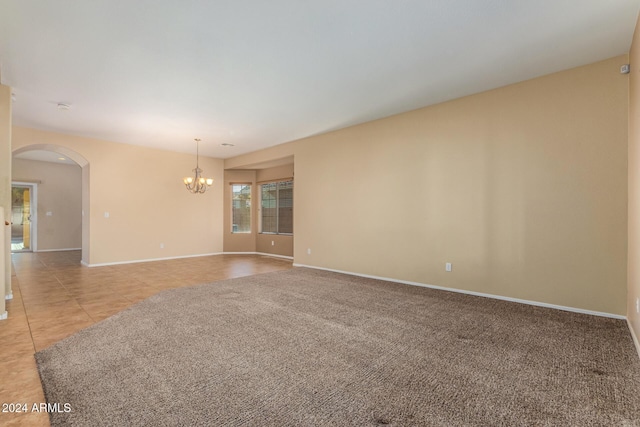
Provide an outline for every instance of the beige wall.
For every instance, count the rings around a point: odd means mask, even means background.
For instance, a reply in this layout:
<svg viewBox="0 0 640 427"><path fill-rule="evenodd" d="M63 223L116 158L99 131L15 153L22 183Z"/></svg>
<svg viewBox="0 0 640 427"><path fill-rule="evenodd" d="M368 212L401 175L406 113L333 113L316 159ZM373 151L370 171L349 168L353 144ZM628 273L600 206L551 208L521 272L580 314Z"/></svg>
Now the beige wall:
<svg viewBox="0 0 640 427"><path fill-rule="evenodd" d="M627 317L636 337L640 337L640 314L637 307L640 299L640 117L640 30L637 24L630 52L629 97L629 133L628 156L628 280Z"/></svg>
<svg viewBox="0 0 640 427"><path fill-rule="evenodd" d="M290 143L281 149L295 156L294 263L309 265L622 315L626 314L627 178L627 76L619 74L619 67L628 60L623 56L403 114ZM225 161L226 167L276 158L273 149ZM445 262L453 263L453 272L445 273Z"/></svg>
<svg viewBox="0 0 640 427"><path fill-rule="evenodd" d="M14 158L12 174L14 181L38 182L37 187L37 250L74 249L82 247L82 207L81 203L82 177L81 168L77 165L70 165Z"/></svg>
<svg viewBox="0 0 640 427"><path fill-rule="evenodd" d="M13 150L35 144L49 144L70 149L84 157L91 167L84 168L88 174L88 185L90 226L88 241L90 248L90 264L99 264L215 253L222 252L222 204L223 160L201 157L200 164L206 177L215 178L214 187L202 195L194 195L187 192L182 182L183 177L192 174L191 170L195 167L195 155L184 154L19 127L13 127ZM105 212L109 212L109 218L105 218Z"/></svg>
<svg viewBox="0 0 640 427"><path fill-rule="evenodd" d="M276 167L268 168L257 170L256 179L258 183L281 180L285 179L289 179L293 178L294 174L294 163Z"/></svg>
<svg viewBox="0 0 640 427"><path fill-rule="evenodd" d="M295 141L267 148L267 149L256 151L232 158L225 159L224 164L225 169L257 169L263 167L265 162L276 161L288 158L293 158L294 153L298 143L299 142Z"/></svg>
<svg viewBox="0 0 640 427"><path fill-rule="evenodd" d="M293 243L294 241L293 236L289 235L265 234L258 234L256 241L256 251L260 253L289 257L293 257L294 250L293 249Z"/></svg>
<svg viewBox="0 0 640 427"><path fill-rule="evenodd" d="M3 208L6 216L11 212L11 106L11 90L9 86L0 85L0 204ZM1 223L0 226L5 228L5 238L0 243L5 248L0 253L4 260L0 265L0 317L5 313L5 295L11 295L11 265L10 242L10 228Z"/></svg>
<svg viewBox="0 0 640 427"><path fill-rule="evenodd" d="M294 164L288 164L275 167L253 170L247 170L237 169L225 170L225 187L224 252L254 252L293 257L293 236L266 234L258 233L259 224L258 219L259 213L259 194L258 187L261 182L271 181L293 177ZM231 187L232 183L248 183L252 185L252 221L251 233L231 233ZM274 150L275 155L280 155L282 149Z"/></svg>

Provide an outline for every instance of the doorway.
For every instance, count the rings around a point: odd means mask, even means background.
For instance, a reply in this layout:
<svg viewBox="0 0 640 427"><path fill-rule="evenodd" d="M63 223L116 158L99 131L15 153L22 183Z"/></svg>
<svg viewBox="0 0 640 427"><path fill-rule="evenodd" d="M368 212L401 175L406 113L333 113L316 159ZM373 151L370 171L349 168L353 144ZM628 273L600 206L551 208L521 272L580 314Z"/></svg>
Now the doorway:
<svg viewBox="0 0 640 427"><path fill-rule="evenodd" d="M22 183L13 182L12 187L11 238L11 248L12 252L32 252L35 248L35 238L36 234L35 229L36 224L37 200L37 188L36 184Z"/></svg>
<svg viewBox="0 0 640 427"><path fill-rule="evenodd" d="M64 146L49 144L32 144L13 149L13 160L21 158L59 163L63 160L59 159L64 156L64 160L69 160L81 167L81 244L82 256L81 263L84 265L90 265L90 202L89 198L90 188L90 165L87 159L80 154L73 150ZM39 195L34 193L31 199L32 220L31 225L32 251L40 251L41 243L37 237L38 220L34 206L34 197ZM40 184L40 178L35 175L30 178L26 172L23 176L15 175L15 184ZM48 209L40 213L43 219L55 213ZM16 169L14 166L12 173L16 174ZM37 193L38 187L34 188ZM45 207L44 203L41 207Z"/></svg>

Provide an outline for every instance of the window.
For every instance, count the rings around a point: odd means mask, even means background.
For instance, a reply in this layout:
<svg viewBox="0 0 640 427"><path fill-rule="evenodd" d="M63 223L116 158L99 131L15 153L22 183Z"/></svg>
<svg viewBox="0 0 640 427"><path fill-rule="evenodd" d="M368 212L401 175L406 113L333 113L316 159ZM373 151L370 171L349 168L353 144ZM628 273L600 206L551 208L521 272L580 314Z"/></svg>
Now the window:
<svg viewBox="0 0 640 427"><path fill-rule="evenodd" d="M251 233L251 185L247 184L232 184L232 233Z"/></svg>
<svg viewBox="0 0 640 427"><path fill-rule="evenodd" d="M293 234L293 180L287 181L266 183L260 185L261 203L261 227L260 229L262 233L282 234Z"/></svg>

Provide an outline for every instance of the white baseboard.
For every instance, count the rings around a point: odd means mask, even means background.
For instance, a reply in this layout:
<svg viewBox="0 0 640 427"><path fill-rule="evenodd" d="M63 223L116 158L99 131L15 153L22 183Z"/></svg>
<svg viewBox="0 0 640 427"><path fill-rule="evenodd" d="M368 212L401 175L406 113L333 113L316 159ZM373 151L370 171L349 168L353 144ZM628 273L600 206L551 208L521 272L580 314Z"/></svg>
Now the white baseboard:
<svg viewBox="0 0 640 427"><path fill-rule="evenodd" d="M320 267L294 263L293 267L303 267L327 271L368 278L428 288L453 292L489 298L507 301L542 307L549 308L578 313L625 320L626 316L611 313L588 310L571 307L509 297L472 291L426 284L422 283L369 275L350 272Z"/></svg>
<svg viewBox="0 0 640 427"><path fill-rule="evenodd" d="M223 252L223 255L258 255L267 256L286 259L290 260L294 260L292 256L287 256L283 255L275 254L260 252Z"/></svg>
<svg viewBox="0 0 640 427"><path fill-rule="evenodd" d="M147 259L124 261L105 263L99 263L91 264L81 261L81 265L91 268L95 267L110 266L118 265L139 263L161 261L178 259L199 257L221 255L262 255L293 260L293 257L259 252L220 252L216 253L211 253L191 255L171 257Z"/></svg>
<svg viewBox="0 0 640 427"><path fill-rule="evenodd" d="M7 311L5 311L1 314L0 315L0 320L4 320L8 318L8 314Z"/></svg>
<svg viewBox="0 0 640 427"><path fill-rule="evenodd" d="M223 253L208 253L204 254L200 254L180 256L159 258L134 260L104 263L88 264L81 260L81 264L90 268L97 267L118 265L139 263L160 261L169 260L188 258L202 257L209 256L217 255L221 255Z"/></svg>
<svg viewBox="0 0 640 427"><path fill-rule="evenodd" d="M631 323L627 317L627 323L638 355L640 358L640 342Z"/></svg>
<svg viewBox="0 0 640 427"><path fill-rule="evenodd" d="M69 251L77 251L83 249L81 248L62 248L60 249L42 249L32 251L34 252L50 252Z"/></svg>
<svg viewBox="0 0 640 427"><path fill-rule="evenodd" d="M6 295L5 296L5 300L11 300L13 299L13 295L12 292Z"/></svg>
<svg viewBox="0 0 640 427"><path fill-rule="evenodd" d="M294 260L292 256L287 256L275 254L265 253L261 252L257 252L254 254L260 255L273 257L286 259L290 260Z"/></svg>

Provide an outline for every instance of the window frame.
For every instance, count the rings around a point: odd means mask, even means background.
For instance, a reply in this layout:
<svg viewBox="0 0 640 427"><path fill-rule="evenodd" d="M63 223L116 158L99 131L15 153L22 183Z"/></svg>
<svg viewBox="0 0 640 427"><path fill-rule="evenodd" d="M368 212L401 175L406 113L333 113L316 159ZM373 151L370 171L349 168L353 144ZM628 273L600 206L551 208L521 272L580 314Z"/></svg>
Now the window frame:
<svg viewBox="0 0 640 427"><path fill-rule="evenodd" d="M259 204L258 206L259 212L258 216L259 220L258 234L273 235L293 236L293 198L294 178L283 178L277 180L265 181L257 183L259 195ZM263 213L263 185L276 184L276 191L275 202L276 200L275 213L276 223L275 227L276 231L264 231L263 220L264 220ZM280 199L279 195L280 189L280 184L291 182L291 204L292 202L291 211L292 221L291 228L292 232L279 232L280 226Z"/></svg>
<svg viewBox="0 0 640 427"><path fill-rule="evenodd" d="M230 182L230 201L231 199L230 208L231 209L230 216L230 232L233 234L251 234L253 231L252 222L253 216L251 202L252 197L253 193L253 184L250 182ZM248 231L234 231L234 212L235 208L234 203L234 199L235 193L234 188L235 186L244 187L249 187L249 204L248 208L249 215L249 219L248 223L249 229Z"/></svg>

